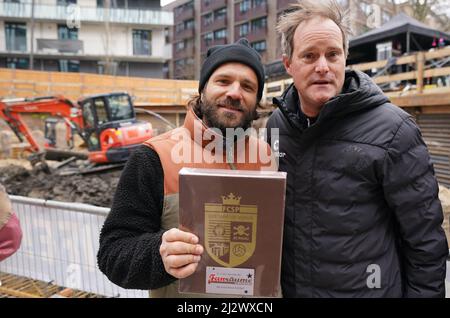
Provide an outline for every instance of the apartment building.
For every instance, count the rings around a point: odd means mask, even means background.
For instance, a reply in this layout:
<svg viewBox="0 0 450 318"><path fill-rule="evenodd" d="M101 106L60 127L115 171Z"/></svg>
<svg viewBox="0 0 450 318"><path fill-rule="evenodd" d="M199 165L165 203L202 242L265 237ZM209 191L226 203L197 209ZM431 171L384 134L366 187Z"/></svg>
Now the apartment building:
<svg viewBox="0 0 450 318"><path fill-rule="evenodd" d="M41 70L46 71L79 72L155 78L165 78L168 74L168 63L171 58L172 52L168 34L169 28L173 26L173 12L161 11L160 0L0 0L0 67Z"/></svg>
<svg viewBox="0 0 450 318"><path fill-rule="evenodd" d="M275 28L278 16L290 6L296 0L177 0L162 9L172 11L174 15L174 26L172 30L173 58L170 67L171 78L182 79L198 79L201 65L206 55L209 46L236 42L239 38L246 37L254 48L261 54L263 63L268 63L281 57L279 38L276 33Z"/></svg>

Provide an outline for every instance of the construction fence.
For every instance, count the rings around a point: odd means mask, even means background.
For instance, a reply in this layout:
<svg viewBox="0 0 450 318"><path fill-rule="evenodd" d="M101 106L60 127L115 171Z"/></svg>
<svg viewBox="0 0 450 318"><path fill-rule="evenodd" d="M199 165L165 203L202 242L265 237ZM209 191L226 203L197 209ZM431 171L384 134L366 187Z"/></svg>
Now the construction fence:
<svg viewBox="0 0 450 318"><path fill-rule="evenodd" d="M75 290L83 291L108 297L135 298L147 298L150 292L141 290L126 290L110 282L104 274L97 267L96 255L99 247L99 232L110 209L83 204L73 203L67 203L16 196L10 196L14 209L20 220L23 233L21 248L12 256L0 263L0 273L6 273L50 283Z"/></svg>
<svg viewBox="0 0 450 318"><path fill-rule="evenodd" d="M187 101L198 90L198 82L186 80L150 79L146 78L102 75L85 73L70 73L37 71L10 69L0 68L0 99L25 97L30 98L35 97L55 95L62 95L74 102L83 96L121 91L125 91L136 98L134 102L137 105L185 105Z"/></svg>

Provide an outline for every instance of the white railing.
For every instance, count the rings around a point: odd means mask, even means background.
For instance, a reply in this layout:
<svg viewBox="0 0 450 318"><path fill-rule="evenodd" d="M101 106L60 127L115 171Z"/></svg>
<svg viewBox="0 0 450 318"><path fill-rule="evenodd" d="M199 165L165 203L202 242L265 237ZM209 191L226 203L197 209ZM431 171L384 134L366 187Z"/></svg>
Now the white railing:
<svg viewBox="0 0 450 318"><path fill-rule="evenodd" d="M128 297L139 298L148 297L148 291L138 290L127 290L119 287L108 280L106 276L101 273L97 266L96 256L99 246L99 234L109 209L82 204L51 201L15 196L10 196L13 204L13 209L17 214L20 221L23 233L21 248L12 256L0 263L0 271L7 273L53 283L57 285L110 297Z"/></svg>
<svg viewBox="0 0 450 318"><path fill-rule="evenodd" d="M81 22L104 22L108 21L112 23L137 24L164 26L169 26L173 25L174 21L172 12L151 10L135 9L127 9L113 8L107 9L96 7L87 7L77 6L79 13L74 17L77 18L78 16ZM34 4L34 18L38 20L52 20L65 21L71 17L72 11L65 6L38 4ZM32 3L18 3L0 2L0 17L19 18L31 18L32 10Z"/></svg>

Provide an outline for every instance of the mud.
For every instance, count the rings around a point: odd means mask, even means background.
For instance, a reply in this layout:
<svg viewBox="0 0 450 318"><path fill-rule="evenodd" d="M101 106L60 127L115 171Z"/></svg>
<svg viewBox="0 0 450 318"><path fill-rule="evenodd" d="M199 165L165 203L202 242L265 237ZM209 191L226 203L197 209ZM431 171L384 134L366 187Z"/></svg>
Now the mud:
<svg viewBox="0 0 450 318"><path fill-rule="evenodd" d="M43 199L67 202L75 202L89 204L104 207L111 207L112 202L115 190L121 174L120 170L111 171L87 175L57 176L48 174L38 167L33 169L28 169L23 165L16 164L0 165L0 181L5 187L9 194Z"/></svg>

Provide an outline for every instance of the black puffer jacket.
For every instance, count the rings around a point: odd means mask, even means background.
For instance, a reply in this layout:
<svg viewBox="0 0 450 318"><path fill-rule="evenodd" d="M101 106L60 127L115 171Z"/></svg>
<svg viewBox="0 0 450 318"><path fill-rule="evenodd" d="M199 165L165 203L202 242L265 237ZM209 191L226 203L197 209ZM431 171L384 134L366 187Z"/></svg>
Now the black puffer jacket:
<svg viewBox="0 0 450 318"><path fill-rule="evenodd" d="M294 86L290 86L280 99L274 100L278 107L268 122L268 128L279 128L279 143L272 140L275 150L280 155L280 170L288 173L282 269L282 279L283 295L287 297L445 297L445 284L446 260L448 252L445 235L441 225L443 218L434 172L426 146L414 121L406 112L391 104L369 77L362 72L347 72L343 93L332 99L324 105L316 122L306 129L297 111L299 105L298 95Z"/></svg>

